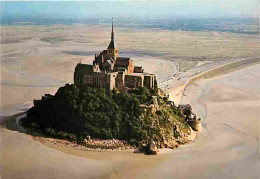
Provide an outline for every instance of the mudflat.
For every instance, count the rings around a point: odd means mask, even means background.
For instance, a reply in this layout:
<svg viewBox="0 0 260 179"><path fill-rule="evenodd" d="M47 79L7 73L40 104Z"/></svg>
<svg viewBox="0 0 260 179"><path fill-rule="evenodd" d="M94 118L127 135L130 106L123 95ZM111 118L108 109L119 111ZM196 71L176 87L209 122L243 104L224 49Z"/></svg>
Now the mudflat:
<svg viewBox="0 0 260 179"><path fill-rule="evenodd" d="M175 150L163 150L156 156L147 156L129 151L118 151L104 152L82 151L56 145L34 141L32 137L15 130L9 130L3 127L0 128L0 165L2 178L163 178L242 178L259 178L259 125L260 65L255 65L221 76L206 80L199 80L182 92L182 85L175 95L184 103L191 103L193 108L198 115L203 118L203 130L192 143ZM83 25L67 26L63 25L41 26L3 26L1 36L1 122L8 119L7 117L24 111L32 105L33 99L38 99L46 93L55 93L59 87L67 83L72 83L74 68L79 61L83 63L91 63L95 54L107 47L110 34L110 26L104 25ZM167 82L166 80L177 73L192 68L200 71L240 58L260 56L258 35L228 33L224 32L186 32L152 29L151 30L116 28L115 37L122 56L132 57L136 64L144 67L145 71L156 74L162 87L171 89L172 85L178 88L179 82L175 79ZM188 77L183 72L180 77ZM190 74L189 70L186 74Z"/></svg>
<svg viewBox="0 0 260 179"><path fill-rule="evenodd" d="M107 48L110 38L111 26L106 24L96 25L75 24L70 26L66 25L39 25L1 26L1 86L1 108L3 111L25 102L29 102L36 98L39 98L46 93L54 93L58 88L66 83L72 83L74 68L78 62L87 63L92 63L95 54ZM211 62L240 58L260 56L259 47L259 40L257 35L249 34L240 34L224 32L191 32L175 31L155 29L148 29L120 28L115 26L115 40L120 52L120 56L128 56L132 58L136 65L144 67L145 71L156 74L159 82L163 82L173 75L178 73L179 69L182 71L187 70L195 66L202 66Z"/></svg>
<svg viewBox="0 0 260 179"><path fill-rule="evenodd" d="M1 174L3 178L83 178L180 178L239 178L244 179L259 178L259 131L258 127L259 123L260 91L260 74L258 73L260 69L260 65L255 65L231 73L210 79L197 81L194 85L191 85L183 92L187 95L182 98L182 103L191 102L193 108L199 116L203 118L203 129L194 142L167 153L155 156L146 156L142 154L135 154L129 151L115 152L100 152L74 151L64 147L46 146L38 142L32 140L30 136L15 131L11 131L4 128L0 128L1 134Z"/></svg>

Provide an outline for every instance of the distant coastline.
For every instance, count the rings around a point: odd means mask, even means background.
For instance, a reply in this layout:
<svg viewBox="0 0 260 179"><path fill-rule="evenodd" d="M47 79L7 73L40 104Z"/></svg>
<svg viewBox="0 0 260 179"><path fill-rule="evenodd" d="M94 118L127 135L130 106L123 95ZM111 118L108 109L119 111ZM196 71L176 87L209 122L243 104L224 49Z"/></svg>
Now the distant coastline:
<svg viewBox="0 0 260 179"><path fill-rule="evenodd" d="M259 34L259 23L258 18L248 17L250 18L186 18L182 18L178 19L172 18L165 18L159 19L155 18L151 18L147 21L140 18L136 18L126 19L119 16L116 21L117 23L117 27L123 28L144 29L156 29L176 31L209 31L226 32L248 34ZM71 25L84 24L95 25L99 24L110 25L111 19L104 18L84 17L77 17L73 18L69 17L64 17L60 18L56 17L28 16L19 17L15 16L2 16L0 21L1 25L10 26L38 25ZM237 25L239 22L239 28Z"/></svg>

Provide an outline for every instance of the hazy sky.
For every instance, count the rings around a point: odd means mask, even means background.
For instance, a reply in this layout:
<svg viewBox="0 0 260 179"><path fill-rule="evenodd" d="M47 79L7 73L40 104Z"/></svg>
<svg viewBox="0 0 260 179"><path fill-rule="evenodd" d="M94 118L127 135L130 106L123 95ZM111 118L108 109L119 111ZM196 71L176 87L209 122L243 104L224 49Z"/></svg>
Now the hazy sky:
<svg viewBox="0 0 260 179"><path fill-rule="evenodd" d="M24 2L0 2L1 10L1 16L35 16L63 17L82 18L90 16L95 17L110 17L114 16L129 17L168 17L219 17L259 17L259 0L174 0L170 1L154 0L140 0L138 1L122 0L116 1L62 1Z"/></svg>

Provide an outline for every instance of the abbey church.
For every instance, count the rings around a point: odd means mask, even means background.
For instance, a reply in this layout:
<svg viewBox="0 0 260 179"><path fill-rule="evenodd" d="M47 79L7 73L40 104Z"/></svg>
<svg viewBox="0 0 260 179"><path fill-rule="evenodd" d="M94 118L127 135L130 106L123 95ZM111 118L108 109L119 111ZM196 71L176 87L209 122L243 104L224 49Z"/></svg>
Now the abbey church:
<svg viewBox="0 0 260 179"><path fill-rule="evenodd" d="M99 55L95 55L95 58L92 65L88 64L82 64L80 63L76 66L74 74L74 83L78 86L86 85L90 85L99 88L103 88L109 91L111 91L115 88L121 91L133 88L142 87L146 87L153 90L155 82L156 75L145 73L141 66L135 66L131 58L127 57L119 57L119 51L115 44L114 38L113 21L112 24L111 40L107 49L102 51Z"/></svg>

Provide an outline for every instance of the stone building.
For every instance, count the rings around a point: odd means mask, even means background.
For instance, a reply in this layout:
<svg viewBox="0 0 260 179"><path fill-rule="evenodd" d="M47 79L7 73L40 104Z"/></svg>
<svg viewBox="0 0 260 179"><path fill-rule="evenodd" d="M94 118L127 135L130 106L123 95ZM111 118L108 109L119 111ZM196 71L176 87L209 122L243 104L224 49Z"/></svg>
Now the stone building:
<svg viewBox="0 0 260 179"><path fill-rule="evenodd" d="M187 114L191 114L192 109L190 104L180 104L178 107L181 113L185 115Z"/></svg>
<svg viewBox="0 0 260 179"><path fill-rule="evenodd" d="M93 64L84 64L78 63L75 69L74 76L74 83L78 86L86 85L90 85L99 88L103 88L109 91L113 90L116 86L120 91L124 90L128 88L135 88L144 86L152 90L154 87L156 76L152 74L145 73L141 66L135 66L131 58L127 57L120 57L118 48L117 48L114 40L113 21L112 24L111 40L107 49L102 51L99 55L95 55L95 60L94 58Z"/></svg>

